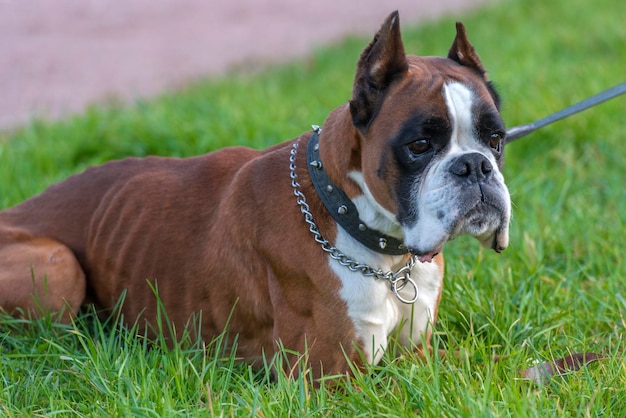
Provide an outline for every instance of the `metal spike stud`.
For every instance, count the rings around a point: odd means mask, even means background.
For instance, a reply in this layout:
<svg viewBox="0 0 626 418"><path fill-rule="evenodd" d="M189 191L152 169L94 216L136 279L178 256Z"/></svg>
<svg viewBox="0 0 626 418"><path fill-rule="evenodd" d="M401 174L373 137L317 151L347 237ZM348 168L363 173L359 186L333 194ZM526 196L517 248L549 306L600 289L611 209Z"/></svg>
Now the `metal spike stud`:
<svg viewBox="0 0 626 418"><path fill-rule="evenodd" d="M326 187L326 191L330 193L331 191L332 193L334 189L332 185L327 185Z"/></svg>
<svg viewBox="0 0 626 418"><path fill-rule="evenodd" d="M387 245L387 240L384 238L380 238L379 241L379 246L381 249L385 249Z"/></svg>
<svg viewBox="0 0 626 418"><path fill-rule="evenodd" d="M313 161L309 164L314 168L319 169L322 169L323 166L321 161Z"/></svg>
<svg viewBox="0 0 626 418"><path fill-rule="evenodd" d="M320 126L314 124L313 126L312 124L312 128L314 132L319 134L321 130Z"/></svg>
<svg viewBox="0 0 626 418"><path fill-rule="evenodd" d="M339 206L338 210L337 210L339 214L343 215L347 213L348 211L348 209L346 205L343 205Z"/></svg>

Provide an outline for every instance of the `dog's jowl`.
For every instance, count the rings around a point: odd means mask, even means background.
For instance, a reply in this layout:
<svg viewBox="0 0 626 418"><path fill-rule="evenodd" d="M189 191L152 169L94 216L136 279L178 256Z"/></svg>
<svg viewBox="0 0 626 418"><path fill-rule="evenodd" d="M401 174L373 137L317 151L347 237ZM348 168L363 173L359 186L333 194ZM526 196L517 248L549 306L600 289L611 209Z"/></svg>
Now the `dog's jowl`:
<svg viewBox="0 0 626 418"><path fill-rule="evenodd" d="M359 58L351 100L330 113L322 127L261 152L236 146L193 158L130 158L104 164L71 177L19 205L0 212L0 307L13 315L36 316L44 310L65 312L60 318L66 321L87 303L107 314L125 293L122 311L126 321L148 323L138 329L158 329L156 291L177 333L184 329L191 317L200 318L201 337L208 341L228 328L231 343L237 335L237 354L253 364L285 347L296 353L305 353L314 375L347 372L350 362L379 362L391 334L403 345L416 350L427 349L442 290L444 244L462 234L471 235L498 253L507 246L511 201L501 173L505 128L499 113L499 100L461 23L447 58L405 55L397 13L392 13Z"/></svg>

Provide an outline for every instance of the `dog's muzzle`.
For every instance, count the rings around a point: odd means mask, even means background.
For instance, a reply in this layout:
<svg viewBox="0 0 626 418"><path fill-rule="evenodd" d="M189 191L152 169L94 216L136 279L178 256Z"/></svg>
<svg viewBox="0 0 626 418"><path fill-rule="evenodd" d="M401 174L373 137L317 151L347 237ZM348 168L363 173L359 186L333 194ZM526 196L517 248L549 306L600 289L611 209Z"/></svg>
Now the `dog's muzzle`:
<svg viewBox="0 0 626 418"><path fill-rule="evenodd" d="M416 199L416 223L405 229L407 245L411 252L419 256L421 261L429 261L442 250L446 242L462 235L470 235L475 237L485 246L500 252L508 246L508 234L510 215L510 196L498 167L486 156L479 152L470 152L447 157L430 169L417 187Z"/></svg>

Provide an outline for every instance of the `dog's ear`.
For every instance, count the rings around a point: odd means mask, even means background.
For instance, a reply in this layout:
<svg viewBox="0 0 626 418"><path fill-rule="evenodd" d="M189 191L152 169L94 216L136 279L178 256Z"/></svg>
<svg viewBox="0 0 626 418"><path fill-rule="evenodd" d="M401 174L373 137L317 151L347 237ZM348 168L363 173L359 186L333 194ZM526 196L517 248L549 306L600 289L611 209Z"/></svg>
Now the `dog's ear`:
<svg viewBox="0 0 626 418"><path fill-rule="evenodd" d="M462 65L471 68L477 72L486 80L488 80L487 73L476 52L473 46L468 39L466 30L464 26L461 22L456 22L456 36L452 46L449 51L448 58L453 60Z"/></svg>
<svg viewBox="0 0 626 418"><path fill-rule="evenodd" d="M408 67L400 32L399 15L396 11L389 15L372 41L364 50L361 55L357 67L353 90L353 96L350 102L350 109L354 125L361 130L366 130L378 110L386 89L397 76L407 71Z"/></svg>

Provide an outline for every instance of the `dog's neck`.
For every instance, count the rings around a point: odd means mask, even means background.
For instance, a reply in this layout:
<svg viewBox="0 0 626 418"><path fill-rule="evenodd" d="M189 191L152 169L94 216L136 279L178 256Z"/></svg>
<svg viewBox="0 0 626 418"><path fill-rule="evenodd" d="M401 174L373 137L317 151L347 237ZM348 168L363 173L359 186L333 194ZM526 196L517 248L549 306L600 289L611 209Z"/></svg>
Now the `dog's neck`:
<svg viewBox="0 0 626 418"><path fill-rule="evenodd" d="M314 131L308 142L307 151L307 164L311 180L319 197L328 211L338 224L356 240L369 249L387 255L405 255L408 251L402 240L386 234L372 228L360 218L358 209L353 202L339 186L332 182L325 170L319 151L319 134L322 128L314 127Z"/></svg>

